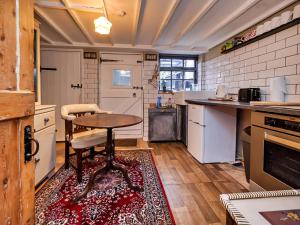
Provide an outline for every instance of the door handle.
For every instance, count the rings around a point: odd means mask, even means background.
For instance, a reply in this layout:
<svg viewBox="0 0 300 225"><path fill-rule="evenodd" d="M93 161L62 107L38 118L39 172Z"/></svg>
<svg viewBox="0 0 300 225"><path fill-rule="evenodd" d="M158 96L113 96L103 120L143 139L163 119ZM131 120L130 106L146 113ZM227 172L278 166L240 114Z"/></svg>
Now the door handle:
<svg viewBox="0 0 300 225"><path fill-rule="evenodd" d="M271 134L268 134L266 131L264 134L265 137L263 138L267 141L271 142L275 144L278 144L282 146L286 146L285 147L293 149L299 152L300 152L300 143L294 141L279 137L275 136Z"/></svg>
<svg viewBox="0 0 300 225"><path fill-rule="evenodd" d="M29 125L24 128L24 145L25 149L24 154L25 163L29 161L31 161L32 157L36 155L38 153L39 149L39 142L35 139L32 136L32 127ZM32 142L34 142L36 146L34 153L32 153Z"/></svg>

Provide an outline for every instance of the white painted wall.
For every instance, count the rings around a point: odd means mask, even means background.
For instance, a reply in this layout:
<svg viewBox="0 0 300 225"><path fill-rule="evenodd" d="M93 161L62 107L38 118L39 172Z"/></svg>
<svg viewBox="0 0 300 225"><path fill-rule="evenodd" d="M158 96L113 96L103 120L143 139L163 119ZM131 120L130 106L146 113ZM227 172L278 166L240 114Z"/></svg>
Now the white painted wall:
<svg viewBox="0 0 300 225"><path fill-rule="evenodd" d="M278 76L284 76L287 82L288 92L286 96L286 101L300 101L300 25L295 25L295 26L236 50L224 55L219 56L203 63L202 70L202 90L214 90L218 84L225 84L231 93L238 93L239 88L256 87L262 88L263 100L269 100L269 94L270 78Z"/></svg>

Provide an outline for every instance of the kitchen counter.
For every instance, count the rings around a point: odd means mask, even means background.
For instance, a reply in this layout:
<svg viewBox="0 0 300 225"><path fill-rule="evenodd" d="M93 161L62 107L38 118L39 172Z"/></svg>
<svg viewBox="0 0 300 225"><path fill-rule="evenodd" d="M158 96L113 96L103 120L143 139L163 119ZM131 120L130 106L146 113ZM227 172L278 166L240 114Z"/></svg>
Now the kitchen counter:
<svg viewBox="0 0 300 225"><path fill-rule="evenodd" d="M300 116L300 106L261 106L263 105L257 106L253 106L248 103L239 102L235 101L217 101L205 99L195 99L191 100L186 100L187 103L192 104L203 105L218 106L222 106L235 108L240 109L245 109L255 111L259 111L264 112L281 114L295 116Z"/></svg>

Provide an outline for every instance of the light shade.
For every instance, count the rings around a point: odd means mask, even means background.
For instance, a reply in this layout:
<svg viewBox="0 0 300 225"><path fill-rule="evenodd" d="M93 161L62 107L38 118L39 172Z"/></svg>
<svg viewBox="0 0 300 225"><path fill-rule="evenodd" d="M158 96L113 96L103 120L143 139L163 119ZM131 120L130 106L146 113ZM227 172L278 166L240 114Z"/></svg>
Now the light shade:
<svg viewBox="0 0 300 225"><path fill-rule="evenodd" d="M108 21L106 17L101 16L101 17L98 18L94 20L95 27L95 31L101 34L109 34L110 32L110 31L112 24L110 21Z"/></svg>

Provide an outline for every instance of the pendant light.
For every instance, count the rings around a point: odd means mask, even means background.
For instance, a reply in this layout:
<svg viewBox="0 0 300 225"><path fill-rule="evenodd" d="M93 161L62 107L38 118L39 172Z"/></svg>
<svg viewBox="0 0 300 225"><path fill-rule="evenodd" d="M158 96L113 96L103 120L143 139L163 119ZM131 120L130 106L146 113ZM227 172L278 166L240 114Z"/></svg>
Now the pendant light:
<svg viewBox="0 0 300 225"><path fill-rule="evenodd" d="M95 32L105 35L109 34L110 32L110 31L112 24L106 17L102 16L94 20L95 30Z"/></svg>

